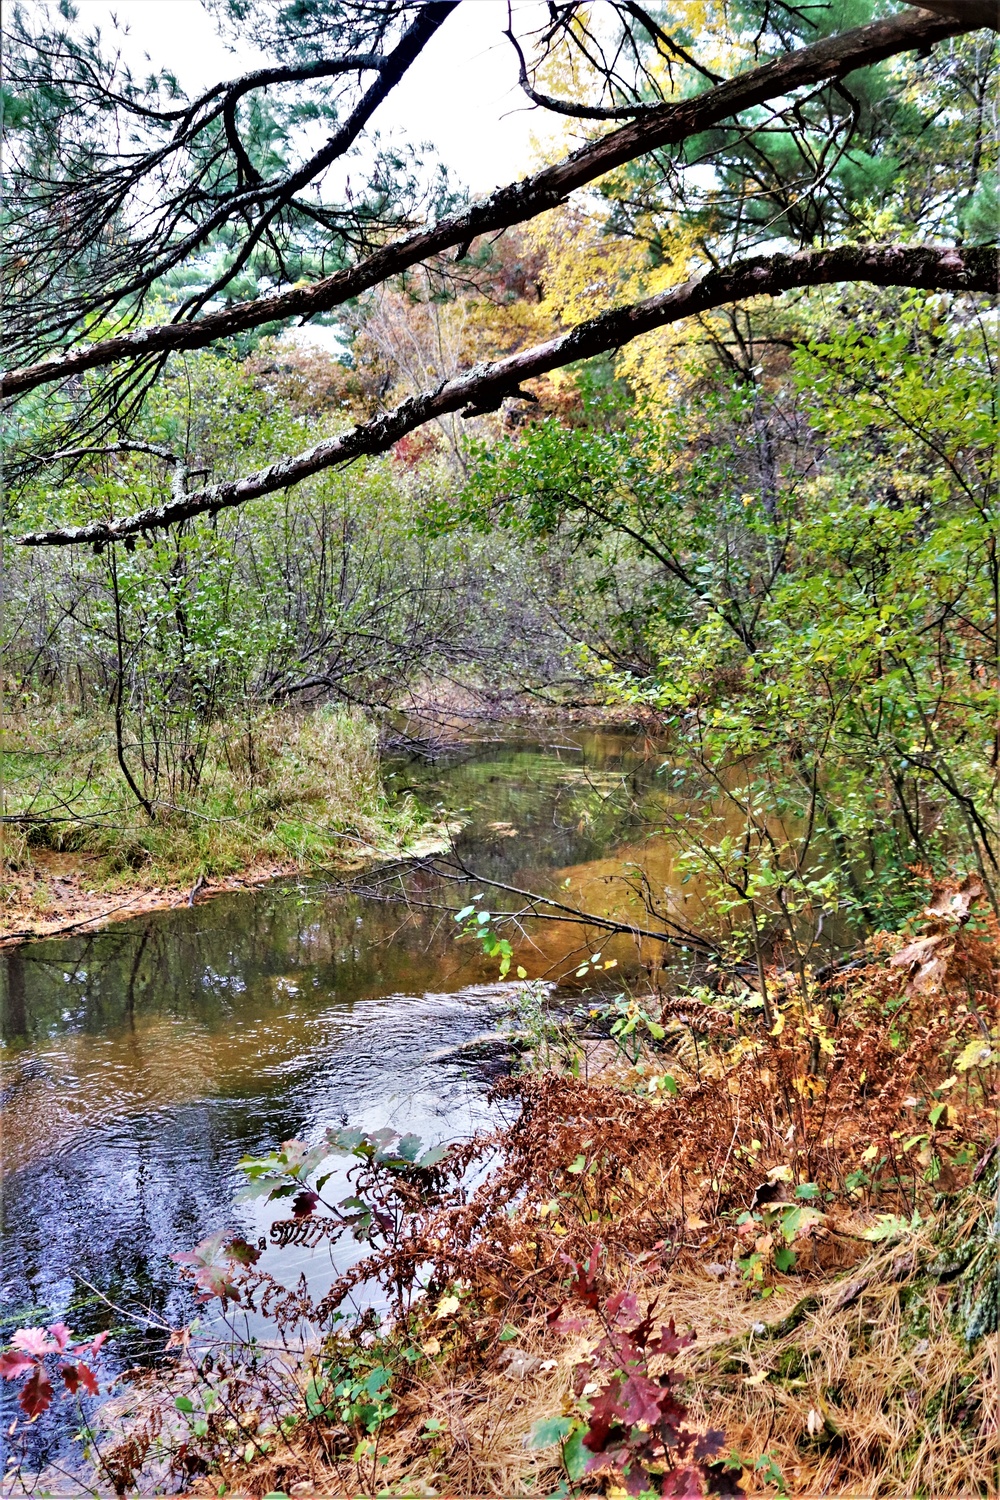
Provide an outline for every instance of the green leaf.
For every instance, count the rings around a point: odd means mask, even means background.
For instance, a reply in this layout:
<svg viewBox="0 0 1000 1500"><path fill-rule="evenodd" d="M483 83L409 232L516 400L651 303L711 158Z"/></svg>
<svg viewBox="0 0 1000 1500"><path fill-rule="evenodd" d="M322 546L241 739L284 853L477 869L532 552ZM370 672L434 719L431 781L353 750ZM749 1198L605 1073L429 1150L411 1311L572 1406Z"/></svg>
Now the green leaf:
<svg viewBox="0 0 1000 1500"><path fill-rule="evenodd" d="M381 1393L391 1379L391 1371L383 1367L375 1367L364 1382L364 1390L373 1397Z"/></svg>
<svg viewBox="0 0 1000 1500"><path fill-rule="evenodd" d="M903 1237L919 1228L922 1222L920 1215L915 1211L910 1222L890 1213L877 1215L878 1223L863 1232L863 1238L876 1243Z"/></svg>
<svg viewBox="0 0 1000 1500"><path fill-rule="evenodd" d="M183 1396L179 1396L175 1398L174 1406L177 1410L184 1413L190 1413L194 1411L194 1405L190 1398Z"/></svg>
<svg viewBox="0 0 1000 1500"><path fill-rule="evenodd" d="M820 1188L815 1183L802 1183L795 1190L795 1196L800 1199L810 1200L820 1196Z"/></svg>
<svg viewBox="0 0 1000 1500"><path fill-rule="evenodd" d="M246 1202L269 1196L282 1185L283 1179L275 1176L257 1177L253 1180L243 1189L238 1192L235 1198L235 1202Z"/></svg>
<svg viewBox="0 0 1000 1500"><path fill-rule="evenodd" d="M526 1441L526 1446L536 1450L546 1448L562 1442L568 1436L574 1425L573 1419L566 1417L550 1417L535 1422Z"/></svg>
<svg viewBox="0 0 1000 1500"><path fill-rule="evenodd" d="M499 1336L499 1341L506 1342L519 1337L519 1331L510 1324L504 1326Z"/></svg>
<svg viewBox="0 0 1000 1500"><path fill-rule="evenodd" d="M587 1429L583 1424L576 1424L564 1444L562 1452L563 1461L571 1481L577 1482L584 1477L589 1459L593 1456L590 1450L584 1446L583 1440Z"/></svg>
<svg viewBox="0 0 1000 1500"><path fill-rule="evenodd" d="M774 1251L774 1261L778 1270L783 1273L789 1271L794 1265L796 1261L796 1252L789 1246L782 1246Z"/></svg>

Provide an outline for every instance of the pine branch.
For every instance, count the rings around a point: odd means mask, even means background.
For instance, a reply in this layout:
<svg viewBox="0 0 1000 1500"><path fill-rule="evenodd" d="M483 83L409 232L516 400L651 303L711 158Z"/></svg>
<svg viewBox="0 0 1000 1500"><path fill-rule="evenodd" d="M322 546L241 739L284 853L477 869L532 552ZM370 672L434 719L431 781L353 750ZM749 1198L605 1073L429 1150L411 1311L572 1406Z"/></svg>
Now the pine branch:
<svg viewBox="0 0 1000 1500"><path fill-rule="evenodd" d="M2 375L0 395L9 397L97 368L156 353L199 348L273 321L308 319L334 308L382 282L457 245L525 221L565 201L569 194L633 159L658 148L675 145L803 85L837 81L853 71L910 50L926 50L937 42L971 28L968 21L911 9L784 55L682 102L660 106L528 178L502 188L463 213L376 251L357 265L312 284L237 305L193 321L158 325L78 347L64 355Z"/></svg>

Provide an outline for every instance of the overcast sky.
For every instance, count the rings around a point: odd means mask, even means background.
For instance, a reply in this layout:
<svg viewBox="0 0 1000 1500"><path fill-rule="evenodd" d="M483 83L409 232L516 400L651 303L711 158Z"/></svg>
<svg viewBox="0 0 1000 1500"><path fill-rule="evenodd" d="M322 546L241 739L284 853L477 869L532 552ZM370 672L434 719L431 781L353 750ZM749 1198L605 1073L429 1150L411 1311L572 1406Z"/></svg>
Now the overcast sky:
<svg viewBox="0 0 1000 1500"><path fill-rule="evenodd" d="M385 134L390 128L417 142L430 141L461 181L479 194L528 172L534 163L530 136L550 130L538 111L531 111L517 86L516 58L502 36L507 16L506 0L465 0L447 20L375 117L374 124ZM249 46L234 56L220 40L211 17L198 0L75 0L81 22L88 30L98 24L109 43L114 39L134 72L143 73L146 53L156 69L168 67L189 95L258 63L262 58ZM544 17L545 8L538 0L515 0L519 31Z"/></svg>

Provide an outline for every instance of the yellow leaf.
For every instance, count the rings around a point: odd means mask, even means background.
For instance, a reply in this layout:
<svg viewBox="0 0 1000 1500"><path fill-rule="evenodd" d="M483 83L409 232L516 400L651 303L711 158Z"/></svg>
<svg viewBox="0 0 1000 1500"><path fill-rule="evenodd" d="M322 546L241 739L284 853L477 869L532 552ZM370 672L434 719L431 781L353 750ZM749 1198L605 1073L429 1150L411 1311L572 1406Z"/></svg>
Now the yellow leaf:
<svg viewBox="0 0 1000 1500"><path fill-rule="evenodd" d="M441 1351L441 1342L436 1338L430 1338L421 1345L422 1352L429 1357L439 1354Z"/></svg>
<svg viewBox="0 0 1000 1500"><path fill-rule="evenodd" d="M981 1038L976 1038L966 1046L955 1061L955 1067L960 1072L964 1072L975 1066L979 1066L990 1060L992 1056L990 1044Z"/></svg>
<svg viewBox="0 0 1000 1500"><path fill-rule="evenodd" d="M460 1304L460 1300L458 1296L454 1294L449 1294L441 1298L437 1306L435 1314L436 1318L441 1318L454 1315L459 1310Z"/></svg>
<svg viewBox="0 0 1000 1500"><path fill-rule="evenodd" d="M767 1370L763 1370L752 1376L744 1377L744 1384L751 1387L759 1387L766 1381L770 1372Z"/></svg>
<svg viewBox="0 0 1000 1500"><path fill-rule="evenodd" d="M783 1012L779 1010L776 1015L774 1026L769 1034L773 1037L777 1037L781 1035L785 1027L785 1016Z"/></svg>

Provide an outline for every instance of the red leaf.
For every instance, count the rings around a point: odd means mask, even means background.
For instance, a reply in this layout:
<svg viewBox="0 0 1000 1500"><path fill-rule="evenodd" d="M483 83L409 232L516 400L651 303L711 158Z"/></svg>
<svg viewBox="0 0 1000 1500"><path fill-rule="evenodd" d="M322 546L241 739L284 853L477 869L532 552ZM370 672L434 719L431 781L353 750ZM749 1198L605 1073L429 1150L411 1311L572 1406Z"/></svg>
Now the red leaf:
<svg viewBox="0 0 1000 1500"><path fill-rule="evenodd" d="M611 1472L615 1473L617 1478L621 1478L625 1468L632 1456L628 1447L619 1438L612 1447L594 1453L585 1463L584 1470L587 1475Z"/></svg>
<svg viewBox="0 0 1000 1500"><path fill-rule="evenodd" d="M626 1290L606 1299L605 1310L608 1320L612 1325L621 1322L628 1318L640 1318L639 1307L635 1295ZM639 1333L645 1325L645 1322L637 1324L635 1328L628 1330L634 1336ZM637 1342L644 1342L640 1337Z"/></svg>
<svg viewBox="0 0 1000 1500"><path fill-rule="evenodd" d="M16 1378L34 1366L36 1362L34 1357L11 1349L0 1356L0 1376L9 1379Z"/></svg>
<svg viewBox="0 0 1000 1500"><path fill-rule="evenodd" d="M240 1264L247 1266L255 1264L260 1257L261 1252L244 1238L238 1236L228 1243L225 1251L227 1258Z"/></svg>
<svg viewBox="0 0 1000 1500"><path fill-rule="evenodd" d="M17 1329L11 1340L11 1348L34 1355L43 1355L53 1351L58 1347L54 1341L49 1338L45 1330L34 1328L32 1329Z"/></svg>
<svg viewBox="0 0 1000 1500"><path fill-rule="evenodd" d="M73 1364L65 1364L60 1372L70 1394L76 1394L79 1384L79 1376L77 1366Z"/></svg>
<svg viewBox="0 0 1000 1500"><path fill-rule="evenodd" d="M61 1353L65 1350L71 1337L71 1330L62 1322L56 1322L49 1326L47 1331L52 1338L56 1349Z"/></svg>
<svg viewBox="0 0 1000 1500"><path fill-rule="evenodd" d="M569 1288L570 1295L582 1301L593 1310L597 1309L600 1300L596 1284L596 1278L601 1247L599 1243L595 1243L585 1266L576 1265L568 1256L563 1256L575 1274Z"/></svg>
<svg viewBox="0 0 1000 1500"><path fill-rule="evenodd" d="M660 1491L661 1495L677 1497L700 1497L706 1494L701 1470L693 1466L686 1466L673 1470L666 1474Z"/></svg>
<svg viewBox="0 0 1000 1500"><path fill-rule="evenodd" d="M77 1367L80 1382L82 1383L90 1395L97 1395L99 1392L99 1383L95 1374L86 1364L80 1363Z"/></svg>
<svg viewBox="0 0 1000 1500"><path fill-rule="evenodd" d="M559 1333L573 1333L582 1331L585 1325L581 1319L572 1315L566 1317L562 1316L565 1303L561 1303L547 1314L547 1323L552 1330Z"/></svg>
<svg viewBox="0 0 1000 1500"><path fill-rule="evenodd" d="M588 1428L582 1439L582 1444L594 1454L604 1454L612 1429L620 1424L620 1417L617 1406L616 1381L613 1385L606 1387L591 1400Z"/></svg>
<svg viewBox="0 0 1000 1500"><path fill-rule="evenodd" d="M659 1405L659 1421L660 1429L667 1441L672 1445L680 1441L682 1434L682 1425L688 1416L688 1409L673 1396L670 1386L661 1386Z"/></svg>
<svg viewBox="0 0 1000 1500"><path fill-rule="evenodd" d="M295 1196L292 1205L292 1214L297 1219L304 1219L310 1217L320 1200L318 1194L311 1190L304 1189Z"/></svg>
<svg viewBox="0 0 1000 1500"><path fill-rule="evenodd" d="M233 1282L229 1273L224 1267L204 1266L197 1274L195 1278L197 1284L204 1289L207 1298L218 1297L239 1302L239 1291Z"/></svg>
<svg viewBox="0 0 1000 1500"><path fill-rule="evenodd" d="M659 1420L661 1415L661 1404L664 1393L658 1383L640 1373L631 1373L621 1387L618 1399L618 1405L624 1421L630 1426L645 1424L651 1426Z"/></svg>
<svg viewBox="0 0 1000 1500"><path fill-rule="evenodd" d="M625 1477L625 1489L629 1495L637 1497L651 1489L650 1477L640 1465L632 1463Z"/></svg>
<svg viewBox="0 0 1000 1500"><path fill-rule="evenodd" d="M698 1436L694 1454L695 1458L700 1461L714 1457L721 1452L725 1445L726 1437L724 1430L710 1429Z"/></svg>
<svg viewBox="0 0 1000 1500"><path fill-rule="evenodd" d="M691 1345L695 1340L695 1334L691 1333L681 1336L677 1334L673 1317L668 1324L661 1327L659 1336L651 1341L648 1346L651 1353L674 1354Z"/></svg>
<svg viewBox="0 0 1000 1500"><path fill-rule="evenodd" d="M19 1399L19 1404L28 1417L33 1420L47 1409L53 1397L53 1389L44 1366L36 1365L34 1372L22 1390Z"/></svg>

